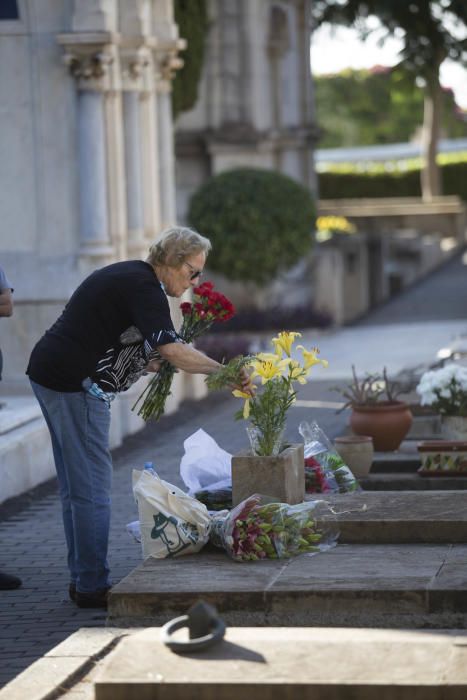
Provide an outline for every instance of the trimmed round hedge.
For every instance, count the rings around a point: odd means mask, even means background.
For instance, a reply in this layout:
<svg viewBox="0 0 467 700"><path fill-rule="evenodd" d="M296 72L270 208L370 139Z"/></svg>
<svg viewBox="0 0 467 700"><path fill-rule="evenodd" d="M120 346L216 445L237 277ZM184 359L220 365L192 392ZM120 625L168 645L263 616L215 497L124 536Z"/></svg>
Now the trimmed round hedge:
<svg viewBox="0 0 467 700"><path fill-rule="evenodd" d="M232 280L243 281L252 281L262 286L275 278L278 272L288 269L310 250L316 215L314 199L309 190L285 175L262 169L241 168L221 173L208 181L192 196L189 212L189 223L212 241L213 249L209 257L209 268Z"/></svg>

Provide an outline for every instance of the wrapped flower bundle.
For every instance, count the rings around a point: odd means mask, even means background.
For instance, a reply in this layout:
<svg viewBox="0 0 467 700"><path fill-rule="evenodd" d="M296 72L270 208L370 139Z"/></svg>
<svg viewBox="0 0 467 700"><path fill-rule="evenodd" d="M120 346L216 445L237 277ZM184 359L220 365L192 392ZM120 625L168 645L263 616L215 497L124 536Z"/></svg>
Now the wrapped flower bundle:
<svg viewBox="0 0 467 700"><path fill-rule="evenodd" d="M237 561L255 561L265 559L281 559L304 553L316 553L336 545L339 533L335 517L328 505L323 501L307 502L292 506L285 503L269 502L265 497L255 494L242 502L229 513L221 513L213 518L210 538L214 545L224 548L231 558Z"/></svg>
<svg viewBox="0 0 467 700"><path fill-rule="evenodd" d="M299 431L304 439L305 475L305 491L309 494L330 492L335 493L345 493L361 491L358 481L332 445L324 432L314 420L310 423L302 421L299 426Z"/></svg>
<svg viewBox="0 0 467 700"><path fill-rule="evenodd" d="M322 493L339 491L335 479L333 475L326 474L324 469L319 462L314 457L310 456L310 457L305 458L305 489L306 493Z"/></svg>
<svg viewBox="0 0 467 700"><path fill-rule="evenodd" d="M194 288L193 302L181 302L180 307L184 319L178 336L185 342L190 343L207 331L214 322L223 322L229 320L236 313L233 304L224 295L214 290L214 285L210 282L206 282ZM167 398L170 394L172 383L176 368L168 362L163 360L159 369L132 407L133 411L142 400L143 402L138 411L138 415L146 421L150 419L158 420L164 412Z"/></svg>

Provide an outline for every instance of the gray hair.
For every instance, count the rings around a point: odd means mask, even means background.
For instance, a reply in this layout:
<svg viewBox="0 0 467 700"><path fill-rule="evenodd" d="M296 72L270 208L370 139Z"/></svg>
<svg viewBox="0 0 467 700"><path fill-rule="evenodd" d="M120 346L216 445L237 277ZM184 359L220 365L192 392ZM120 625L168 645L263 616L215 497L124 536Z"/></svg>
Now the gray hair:
<svg viewBox="0 0 467 700"><path fill-rule="evenodd" d="M149 250L148 262L152 265L166 265L172 267L178 267L185 262L187 258L202 252L207 256L212 246L209 240L192 229L180 226L175 226L167 229L161 234L161 239L152 245Z"/></svg>

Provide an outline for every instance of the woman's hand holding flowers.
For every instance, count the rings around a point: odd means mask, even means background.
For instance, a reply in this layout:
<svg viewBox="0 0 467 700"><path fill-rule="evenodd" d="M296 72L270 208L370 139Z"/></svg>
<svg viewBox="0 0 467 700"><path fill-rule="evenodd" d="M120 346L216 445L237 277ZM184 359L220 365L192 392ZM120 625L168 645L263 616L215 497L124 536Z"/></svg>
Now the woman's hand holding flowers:
<svg viewBox="0 0 467 700"><path fill-rule="evenodd" d="M183 317L182 326L178 336L186 343L190 343L209 329L214 322L228 321L234 314L234 308L230 300L220 293L215 291L212 283L206 282L194 288L194 295L193 302L181 302L180 307ZM147 370L156 374L134 404L133 409L144 399L137 413L145 420L159 419L164 412L166 400L170 394L173 377L177 369L167 360L154 359L147 364Z"/></svg>

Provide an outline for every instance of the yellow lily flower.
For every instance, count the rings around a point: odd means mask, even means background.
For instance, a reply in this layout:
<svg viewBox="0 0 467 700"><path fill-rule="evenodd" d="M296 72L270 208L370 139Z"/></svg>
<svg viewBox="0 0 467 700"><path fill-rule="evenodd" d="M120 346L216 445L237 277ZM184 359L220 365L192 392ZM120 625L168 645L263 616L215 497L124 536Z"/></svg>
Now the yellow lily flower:
<svg viewBox="0 0 467 700"><path fill-rule="evenodd" d="M264 384L268 381L276 377L281 375L284 368L288 364L288 360L281 360L279 361L277 356L271 354L269 359L263 359L259 356L267 354L259 354L256 359L251 364L253 371L251 375L252 379L256 377L261 377L262 384Z"/></svg>
<svg viewBox="0 0 467 700"><path fill-rule="evenodd" d="M243 417L244 419L248 419L250 412L250 402L251 396L247 393L237 389L236 389L232 391L232 393L235 397L245 399L245 401L243 411Z"/></svg>
<svg viewBox="0 0 467 700"><path fill-rule="evenodd" d="M328 367L328 361L320 359L316 356L319 354L319 349L315 346L311 351L307 351L304 346L298 344L297 348L302 350L304 361L304 368L307 370L313 366L317 364L321 364L324 368Z"/></svg>
<svg viewBox="0 0 467 700"><path fill-rule="evenodd" d="M295 360L289 360L289 375L292 381L297 381L301 384L306 384L306 377L308 373L306 368L301 366L299 362Z"/></svg>
<svg viewBox="0 0 467 700"><path fill-rule="evenodd" d="M292 346L294 342L296 337L301 337L301 333L297 332L291 332L283 331L278 334L278 337L272 339L272 344L274 345L276 354L281 357L283 351L290 358Z"/></svg>
<svg viewBox="0 0 467 700"><path fill-rule="evenodd" d="M262 362L268 362L277 363L279 358L278 357L276 353L273 353L261 352L256 354L255 359L253 362L261 361Z"/></svg>

